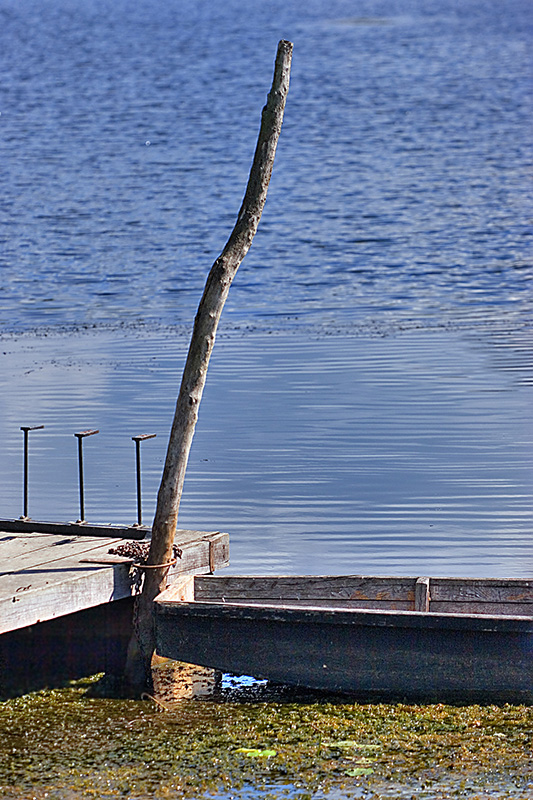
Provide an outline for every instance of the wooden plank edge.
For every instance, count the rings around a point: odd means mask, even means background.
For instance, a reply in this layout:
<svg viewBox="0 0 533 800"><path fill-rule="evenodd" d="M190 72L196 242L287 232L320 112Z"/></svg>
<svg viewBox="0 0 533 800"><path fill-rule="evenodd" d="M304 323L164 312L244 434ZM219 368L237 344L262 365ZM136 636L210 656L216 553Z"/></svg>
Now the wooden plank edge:
<svg viewBox="0 0 533 800"><path fill-rule="evenodd" d="M359 575L313 576L293 576L266 575L262 576L222 576L208 577L199 581L196 589L197 599L215 599L223 594L228 600L250 598L267 600L273 598L290 600L321 599L362 601L373 600L414 602L416 577L363 576Z"/></svg>
<svg viewBox="0 0 533 800"><path fill-rule="evenodd" d="M166 590L159 594L155 599L156 601L187 602L194 602L194 580L195 576L189 574L180 576L168 586Z"/></svg>
<svg viewBox="0 0 533 800"><path fill-rule="evenodd" d="M95 564L105 566L113 566L119 564L134 564L134 559L130 557L126 557L111 555L106 556L80 558L79 563Z"/></svg>
<svg viewBox="0 0 533 800"><path fill-rule="evenodd" d="M0 600L0 633L4 633L63 616L82 610L129 597L136 592L128 570L121 565L116 565L94 570L69 576L68 580L58 581Z"/></svg>
<svg viewBox="0 0 533 800"><path fill-rule="evenodd" d="M421 577L417 579L415 586L415 593L414 610L421 612L429 612L430 608L430 577Z"/></svg>
<svg viewBox="0 0 533 800"><path fill-rule="evenodd" d="M56 522L40 521L20 518L22 519L0 519L0 533L33 533L75 536L86 536L119 538L150 541L151 526L139 526L135 524L130 526L106 524L99 524L71 522ZM176 529L175 543L179 546L202 540L221 542L229 539L229 534L216 531L200 531L189 529Z"/></svg>
<svg viewBox="0 0 533 800"><path fill-rule="evenodd" d="M314 623L321 624L414 628L424 628L440 630L469 630L511 632L516 631L525 634L533 639L533 619L528 616L514 615L496 616L480 614L438 613L403 610L340 609L333 607L319 607L310 605L305 607L288 605L278 606L264 604L259 606L252 604L229 602L182 601L162 594L155 599L156 615L174 616L209 617L220 620L245 618L292 623Z"/></svg>
<svg viewBox="0 0 533 800"><path fill-rule="evenodd" d="M0 531L8 533L47 533L59 535L78 536L89 536L133 539L137 540L145 538L151 531L151 527L141 526L115 526L111 525L69 522L56 522L36 521L29 519L0 519Z"/></svg>

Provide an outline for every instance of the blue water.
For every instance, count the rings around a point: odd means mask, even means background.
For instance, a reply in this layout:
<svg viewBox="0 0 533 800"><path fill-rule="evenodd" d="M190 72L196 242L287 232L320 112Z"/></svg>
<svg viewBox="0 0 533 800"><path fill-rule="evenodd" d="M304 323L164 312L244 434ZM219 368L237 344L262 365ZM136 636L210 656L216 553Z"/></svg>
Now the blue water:
<svg viewBox="0 0 533 800"><path fill-rule="evenodd" d="M30 514L35 518L77 519L76 431L94 427L102 432L86 443L87 518L96 521L135 521L132 434L155 432L158 437L143 445L144 520L150 521L191 322L209 269L231 231L243 195L279 38L295 42L291 86L267 204L256 239L231 288L202 406L180 513L181 526L230 531L234 572L351 572L531 576L531 513L533 509L532 388L532 305L531 66L533 10L524 0L441 0L219 2L92 0L0 0L0 438L0 517L21 514L21 424L47 424L31 438Z"/></svg>
<svg viewBox="0 0 533 800"><path fill-rule="evenodd" d="M278 39L294 41L292 81L285 120L267 206L256 241L235 282L225 314L225 323L273 326L307 324L337 328L364 322L409 320L426 325L505 318L510 325L531 311L531 63L533 12L528 0L396 0L346 2L170 0L130 3L119 0L2 0L0 7L0 171L0 324L8 331L60 325L139 321L190 324L208 270L230 232L243 195Z"/></svg>

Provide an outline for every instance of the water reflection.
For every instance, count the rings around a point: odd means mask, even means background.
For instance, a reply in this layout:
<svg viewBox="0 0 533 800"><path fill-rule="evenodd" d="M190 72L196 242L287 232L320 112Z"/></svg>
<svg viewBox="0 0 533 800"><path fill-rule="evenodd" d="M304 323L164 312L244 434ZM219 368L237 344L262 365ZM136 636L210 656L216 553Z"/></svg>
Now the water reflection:
<svg viewBox="0 0 533 800"><path fill-rule="evenodd" d="M169 710L173 704L185 699L206 699L212 697L222 684L222 675L214 670L199 666L162 658L154 655L152 665L152 675L154 686L154 696L150 698L147 694L147 698L152 699L162 710Z"/></svg>
<svg viewBox="0 0 533 800"><path fill-rule="evenodd" d="M190 460L180 514L180 526L231 533L231 571L257 573L339 573L528 576L532 570L530 525L533 495L533 464L531 452L531 372L527 337L516 334L467 335L452 331L408 332L390 336L314 337L223 334L216 344ZM3 517L21 514L22 424L46 424L46 429L30 435L30 515L37 519L72 520L78 517L76 432L93 427L101 430L85 447L85 508L88 521L132 523L136 519L134 434L158 433L143 446L144 520L151 520L187 341L167 330L126 334L106 332L2 341L2 349L0 504Z"/></svg>

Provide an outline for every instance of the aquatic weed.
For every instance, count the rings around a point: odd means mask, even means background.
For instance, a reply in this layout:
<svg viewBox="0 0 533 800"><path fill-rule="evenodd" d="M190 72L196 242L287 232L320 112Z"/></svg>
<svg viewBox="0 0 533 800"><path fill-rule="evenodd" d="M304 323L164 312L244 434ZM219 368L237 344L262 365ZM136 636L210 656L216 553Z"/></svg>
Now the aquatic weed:
<svg viewBox="0 0 533 800"><path fill-rule="evenodd" d="M289 797L293 798L350 797L482 798L485 790L516 800L531 796L533 709L521 706L455 707L440 705L364 705L337 700L293 702L272 692L264 702L258 694L252 702L182 700L166 713L150 702L89 697L85 692L90 683L86 679L62 689L44 691L0 703L0 796L57 800L129 797L135 800L198 797L230 792L237 798Z"/></svg>

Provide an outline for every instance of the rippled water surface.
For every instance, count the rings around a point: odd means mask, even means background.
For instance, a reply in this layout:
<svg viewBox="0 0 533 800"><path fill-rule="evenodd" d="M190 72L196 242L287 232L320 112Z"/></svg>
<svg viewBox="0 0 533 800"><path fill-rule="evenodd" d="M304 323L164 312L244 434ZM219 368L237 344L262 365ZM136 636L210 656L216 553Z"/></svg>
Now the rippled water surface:
<svg viewBox="0 0 533 800"><path fill-rule="evenodd" d="M221 337L215 349L190 460L180 518L180 526L231 532L233 570L250 572L381 573L495 575L532 575L533 465L531 403L533 376L528 338L502 333L480 339L477 335L434 331L405 333L395 336L309 337L263 334ZM1 430L4 454L0 467L0 506L4 515L17 516L21 508L22 424L46 424L45 430L31 433L30 514L37 519L77 519L77 447L73 432L98 427L100 434L85 441L86 519L134 523L136 516L133 434L157 432L157 438L143 443L145 518L151 520L186 342L171 331L134 335L100 334L4 341Z"/></svg>
<svg viewBox="0 0 533 800"><path fill-rule="evenodd" d="M75 431L95 426L102 433L86 442L87 518L96 521L135 521L133 434L157 432L157 438L143 444L144 520L151 519L189 329L208 270L229 234L242 198L278 38L294 41L292 83L268 201L256 240L231 289L201 411L181 510L180 525L230 531L233 569L260 572L365 572L426 574L531 575L532 491L531 304L530 63L533 13L525 0L473 0L349 2L152 0L136 5L119 0L0 0L0 241L1 409L0 514L21 514L21 424L46 424L31 436L30 513L36 518L73 519L78 517Z"/></svg>
<svg viewBox="0 0 533 800"><path fill-rule="evenodd" d="M241 203L278 38L291 38L295 46L290 97L267 207L255 244L233 286L225 321L273 327L304 322L335 327L381 318L435 322L505 318L510 325L531 306L531 204L530 161L532 11L528 0L354 1L248 0L150 0L136 5L122 0L2 0L0 7L0 171L0 322L6 329L125 320L190 323L208 268L224 244Z"/></svg>

